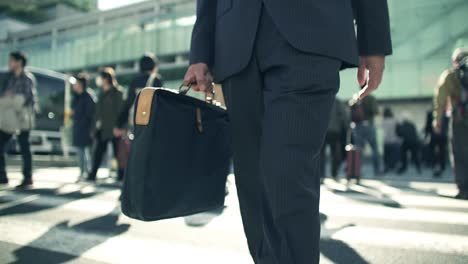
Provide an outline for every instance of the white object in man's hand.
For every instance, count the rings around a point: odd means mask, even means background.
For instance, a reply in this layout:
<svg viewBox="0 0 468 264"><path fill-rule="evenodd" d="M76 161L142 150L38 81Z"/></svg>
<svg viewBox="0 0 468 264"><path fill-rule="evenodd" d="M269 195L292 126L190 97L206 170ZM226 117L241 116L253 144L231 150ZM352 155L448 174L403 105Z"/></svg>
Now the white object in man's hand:
<svg viewBox="0 0 468 264"><path fill-rule="evenodd" d="M212 93L213 89L213 78L206 63L197 63L189 66L184 78L184 86L192 85L191 88L195 91L201 91L207 93Z"/></svg>
<svg viewBox="0 0 468 264"><path fill-rule="evenodd" d="M364 86L367 81L367 86L360 91L359 95L359 99L363 99L365 97L370 94L378 88L382 80L385 66L385 56L381 56L377 55L378 56L360 56L360 64L358 70L357 76L358 82L360 86Z"/></svg>

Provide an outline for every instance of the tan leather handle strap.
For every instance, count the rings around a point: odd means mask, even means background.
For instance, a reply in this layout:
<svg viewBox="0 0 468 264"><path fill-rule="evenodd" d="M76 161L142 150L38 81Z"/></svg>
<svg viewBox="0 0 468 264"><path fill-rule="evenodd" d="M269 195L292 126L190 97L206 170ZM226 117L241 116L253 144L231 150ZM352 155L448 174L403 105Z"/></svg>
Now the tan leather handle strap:
<svg viewBox="0 0 468 264"><path fill-rule="evenodd" d="M138 102L136 109L135 118L135 124L137 125L141 125L145 126L149 124L150 120L151 110L153 98L155 93L156 89L152 88L145 88L140 92Z"/></svg>

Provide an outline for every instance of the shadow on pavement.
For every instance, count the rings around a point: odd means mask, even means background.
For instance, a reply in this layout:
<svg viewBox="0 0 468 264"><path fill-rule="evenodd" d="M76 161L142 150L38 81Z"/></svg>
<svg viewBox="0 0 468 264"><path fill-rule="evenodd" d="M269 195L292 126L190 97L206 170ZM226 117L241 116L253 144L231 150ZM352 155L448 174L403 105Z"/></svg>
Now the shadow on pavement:
<svg viewBox="0 0 468 264"><path fill-rule="evenodd" d="M321 253L333 263L340 264L350 264L348 263L357 264L365 264L369 262L364 259L357 251L342 241L338 240L330 239L322 239L320 247Z"/></svg>
<svg viewBox="0 0 468 264"><path fill-rule="evenodd" d="M77 260L75 256L69 254L63 253L55 252L48 250L26 246L21 248L21 259L17 259L7 263L21 264L32 263L36 264L65 263L71 260L75 260L72 262L75 264L99 264L103 262L98 262L87 259L81 259ZM14 256L11 258L15 258Z"/></svg>
<svg viewBox="0 0 468 264"><path fill-rule="evenodd" d="M126 224L117 224L120 210L117 206L113 211L103 216L99 217L80 223L76 225L70 226L68 221L61 222L51 228L42 235L27 245L13 252L16 258L15 264L25 263L39 263L29 261L36 258L45 261L40 263L56 264L71 261L77 259L85 252L103 243L109 239L115 236L121 235L129 230L130 225ZM48 251L45 255L44 251L36 248L49 248L56 251L65 250L72 253L74 255ZM79 239L79 235L89 233L94 234L93 239Z"/></svg>
<svg viewBox="0 0 468 264"><path fill-rule="evenodd" d="M66 193L59 193L58 190L66 185L64 185L57 188L44 188L14 191L11 195L0 196L0 204L4 204L10 202L15 202L15 199L18 199L18 196L31 197L32 199L0 210L0 216L26 214L38 212L44 210L55 208L74 201L91 197L103 192L96 191L83 193L81 189Z"/></svg>
<svg viewBox="0 0 468 264"><path fill-rule="evenodd" d="M411 182L407 181L403 181L396 183L383 181L381 182L391 187L399 189L405 189L415 193L426 195L435 196L439 196L446 197L439 194L436 188L433 188L428 190L424 190L412 187L410 186Z"/></svg>
<svg viewBox="0 0 468 264"><path fill-rule="evenodd" d="M333 263L342 264L354 263L352 264L365 264L369 263L354 249L343 241L329 238L322 238L320 242L320 253ZM324 223L328 220L328 216L320 212L320 219L323 233L327 233L330 238L331 236L335 233L345 228L349 227L354 226L354 224L350 224L342 226L338 228L328 229L325 228Z"/></svg>
<svg viewBox="0 0 468 264"><path fill-rule="evenodd" d="M221 215L226 207L224 206L217 209L192 215L190 216L184 217L184 221L187 226L192 227L203 227L207 225L217 217Z"/></svg>
<svg viewBox="0 0 468 264"><path fill-rule="evenodd" d="M335 194L342 195L346 195L347 198L357 201L372 204L382 205L387 207L396 208L404 208L401 204L386 194L382 193L379 188L367 185L361 184L353 188L359 187L359 189L347 188L346 190L342 190L338 189L328 188L328 190ZM361 196L351 195L347 195L348 194L358 194Z"/></svg>

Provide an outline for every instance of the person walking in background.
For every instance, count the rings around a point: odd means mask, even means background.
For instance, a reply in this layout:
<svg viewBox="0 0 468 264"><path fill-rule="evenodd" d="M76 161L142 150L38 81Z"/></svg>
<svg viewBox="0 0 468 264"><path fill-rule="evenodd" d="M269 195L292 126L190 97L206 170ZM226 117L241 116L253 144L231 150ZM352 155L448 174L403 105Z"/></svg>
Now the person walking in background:
<svg viewBox="0 0 468 264"><path fill-rule="evenodd" d="M24 179L17 188L25 188L33 186L32 171L32 157L29 140L30 132L35 127L35 117L38 107L38 103L36 91L36 82L34 76L29 72L25 70L27 63L27 58L24 53L17 51L10 53L9 64L9 72L5 81L0 88L0 96L4 97L16 95L21 95L24 99L22 106L17 113L18 126L18 131L16 135L20 147L23 164L22 169ZM5 161L5 157L6 145L14 134L0 131L0 184L7 184L8 182Z"/></svg>
<svg viewBox="0 0 468 264"><path fill-rule="evenodd" d="M464 49L456 49L452 55L453 67L443 72L441 76L437 87L435 91L434 102L434 125L435 133L442 134L443 128L443 118L449 106L447 103L449 101L452 108L452 147L451 152L454 168L456 182L459 192L455 198L468 200L468 50Z"/></svg>
<svg viewBox="0 0 468 264"><path fill-rule="evenodd" d="M428 147L430 167L433 169L433 177L440 177L445 170L447 158L448 151L447 147L448 139L449 117L444 113L442 120L441 130L440 133L435 133L433 125L434 121L433 114L433 108L427 112L425 130L425 141L429 141L428 145L425 145Z"/></svg>
<svg viewBox="0 0 468 264"><path fill-rule="evenodd" d="M114 129L114 137L122 137L126 133L126 129L129 122L133 117L129 117L129 113L132 113L131 108L133 107L135 99L140 90L146 87L162 87L163 85L161 77L158 73L158 65L159 63L157 58L154 54L150 53L146 53L140 58L139 65L140 72L132 81L128 89L127 93L127 97L117 120L116 125Z"/></svg>
<svg viewBox="0 0 468 264"><path fill-rule="evenodd" d="M376 128L374 122L375 116L379 113L378 108L377 100L374 96L370 95L363 99L358 103L353 106L351 116L352 120L355 124L353 131L353 142L359 149L363 149L367 143L370 146L371 150L373 168L374 172L374 176L381 176L380 160L380 156L378 148Z"/></svg>
<svg viewBox="0 0 468 264"><path fill-rule="evenodd" d="M107 150L109 141L112 143L115 157L118 152L118 139L114 136L113 131L121 110L124 103L122 90L117 82L114 70L108 67L103 69L100 73L99 77L101 89L96 106L96 113L95 117L96 123L96 146L94 154L92 169L88 177L88 181L95 181L99 167L100 168L103 157ZM117 177L119 181L123 179L124 171L119 168Z"/></svg>
<svg viewBox="0 0 468 264"><path fill-rule="evenodd" d="M400 140L396 132L397 130L398 121L394 117L392 109L388 107L386 107L383 112L383 118L381 126L383 130L384 136L384 174L396 168L397 164L400 159Z"/></svg>
<svg viewBox="0 0 468 264"><path fill-rule="evenodd" d="M421 173L420 154L421 143L417 132L416 125L411 120L410 114L406 112L402 113L403 118L402 122L397 125L396 134L401 138L402 142L400 149L401 154L401 164L398 170L398 174L402 174L406 172L408 167L408 153L411 153L411 158L419 174Z"/></svg>
<svg viewBox="0 0 468 264"><path fill-rule="evenodd" d="M349 115L345 106L344 103L337 99L332 109L330 118L330 122L325 138L325 142L321 150L321 173L322 181L326 176L326 169L325 171L326 163L326 147L329 146L330 147L331 165L331 174L332 178L336 180L338 176L339 167L342 161L342 155L341 134L343 130L349 127Z"/></svg>
<svg viewBox="0 0 468 264"><path fill-rule="evenodd" d="M89 80L86 74L82 73L75 77L76 81L73 85L74 98L72 106L73 110L73 144L76 148L79 161L80 171L80 177L87 178L91 170L91 155L92 135L94 127L95 109L95 103L93 95L91 95L87 88L88 88Z"/></svg>
<svg viewBox="0 0 468 264"><path fill-rule="evenodd" d="M190 53L190 64L184 79L184 85L191 85L195 91L211 92L213 80L223 86L233 139L234 165L237 189L242 218L251 256L256 264L313 264L319 262L320 221L319 212L320 188L320 152L328 126L330 115L339 86L339 73L340 69L359 65L358 84L363 85L369 75L369 86L361 92L360 98L364 98L378 87L382 79L386 55L392 53L387 0L321 1L297 0L292 1L278 0L249 0L241 1L197 0L197 19L193 29ZM355 25L358 31L356 43Z"/></svg>

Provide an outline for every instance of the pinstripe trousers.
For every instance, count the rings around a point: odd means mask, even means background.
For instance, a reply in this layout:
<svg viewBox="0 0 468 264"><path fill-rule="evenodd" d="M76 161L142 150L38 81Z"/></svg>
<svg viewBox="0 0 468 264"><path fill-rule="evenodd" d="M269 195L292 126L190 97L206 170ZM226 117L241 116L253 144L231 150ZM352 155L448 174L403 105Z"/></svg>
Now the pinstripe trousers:
<svg viewBox="0 0 468 264"><path fill-rule="evenodd" d="M232 127L233 143L236 183L244 229L252 257L257 264L310 264L319 262L320 251L319 247L320 235L319 205L320 195L320 151L330 119L330 114L339 86L339 70L342 64L339 60L302 52L291 46L279 32L265 9L259 23L255 46L251 60L245 69L224 81L223 86Z"/></svg>

